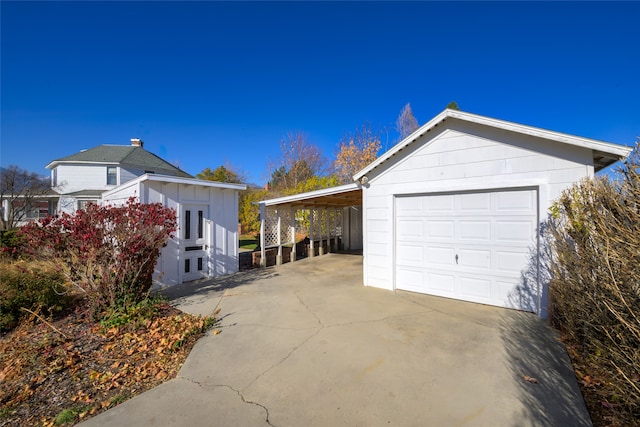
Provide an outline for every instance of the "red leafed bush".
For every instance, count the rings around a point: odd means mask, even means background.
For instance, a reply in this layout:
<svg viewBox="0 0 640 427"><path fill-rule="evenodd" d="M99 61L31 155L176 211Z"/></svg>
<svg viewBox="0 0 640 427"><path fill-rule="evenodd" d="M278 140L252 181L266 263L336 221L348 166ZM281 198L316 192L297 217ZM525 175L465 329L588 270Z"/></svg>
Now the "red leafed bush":
<svg viewBox="0 0 640 427"><path fill-rule="evenodd" d="M161 249L176 230L176 212L159 204L142 204L131 198L123 206L99 206L92 204L72 215L64 214L56 218L50 217L40 222L27 224L20 232L26 239L32 255L38 258L58 259L66 278L86 296L89 308L95 316L108 307L127 307L140 301L147 296L151 287L154 268Z"/></svg>

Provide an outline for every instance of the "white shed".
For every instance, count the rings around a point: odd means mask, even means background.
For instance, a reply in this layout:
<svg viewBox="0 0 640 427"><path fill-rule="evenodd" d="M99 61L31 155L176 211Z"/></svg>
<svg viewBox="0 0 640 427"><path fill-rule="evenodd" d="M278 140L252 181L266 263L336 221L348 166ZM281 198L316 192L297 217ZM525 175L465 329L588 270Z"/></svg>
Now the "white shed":
<svg viewBox="0 0 640 427"><path fill-rule="evenodd" d="M595 172L629 154L632 148L526 126L453 110L445 110L353 177L362 185L364 256L363 280L365 285L392 290L399 289L534 312L546 317L546 291L538 276L538 225L547 218L549 207L562 191L580 179L593 176Z"/></svg>
<svg viewBox="0 0 640 427"><path fill-rule="evenodd" d="M102 194L102 204L120 204L126 202L131 196L143 203L158 203L176 210L178 219L178 230L174 239L171 239L163 250L155 268L154 280L163 285L174 285L193 280L230 274L238 271L238 192L245 189L245 185L214 182L195 179L162 175L145 174Z"/></svg>

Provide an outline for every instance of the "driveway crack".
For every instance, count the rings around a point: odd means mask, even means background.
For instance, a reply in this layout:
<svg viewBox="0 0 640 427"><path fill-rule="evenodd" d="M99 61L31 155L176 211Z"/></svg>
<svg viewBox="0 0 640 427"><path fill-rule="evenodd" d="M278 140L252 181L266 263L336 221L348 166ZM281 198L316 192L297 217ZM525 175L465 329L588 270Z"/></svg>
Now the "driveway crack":
<svg viewBox="0 0 640 427"><path fill-rule="evenodd" d="M226 388L234 392L239 396L243 403L260 407L265 411L266 417L265 422L270 426L276 427L270 420L270 413L268 408L264 405L258 402L247 400L240 390L238 390L227 384L213 384L209 385L199 382L187 377L177 377L177 379L182 379L197 385L200 387Z"/></svg>
<svg viewBox="0 0 640 427"><path fill-rule="evenodd" d="M325 327L325 326L320 319L307 305L298 294L298 289L293 292L299 301L305 308L316 320L319 325L323 328Z"/></svg>

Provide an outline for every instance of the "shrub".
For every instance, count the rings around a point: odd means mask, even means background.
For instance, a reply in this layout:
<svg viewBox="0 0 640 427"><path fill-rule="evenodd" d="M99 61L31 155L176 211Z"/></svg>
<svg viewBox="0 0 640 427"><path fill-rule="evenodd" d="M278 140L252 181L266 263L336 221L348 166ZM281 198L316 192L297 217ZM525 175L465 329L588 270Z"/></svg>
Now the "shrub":
<svg viewBox="0 0 640 427"><path fill-rule="evenodd" d="M25 308L34 311L41 310L51 314L61 311L67 306L70 300L62 272L49 262L36 262L18 261L16 262L0 262L0 331L6 331L14 327L20 318L28 313L21 309Z"/></svg>
<svg viewBox="0 0 640 427"><path fill-rule="evenodd" d="M142 204L131 198L123 206L99 206L92 204L72 215L64 214L57 218L50 217L40 222L28 224L21 229L21 233L25 236L34 256L58 259L65 275L86 297L90 311L97 316L109 307L126 307L134 305L146 297L151 287L154 268L161 249L176 230L176 215L174 210L158 204Z"/></svg>
<svg viewBox="0 0 640 427"><path fill-rule="evenodd" d="M12 229L0 231L0 255L8 256L12 258L17 259L21 255L24 250L25 241L24 237L19 234L19 229L15 228L16 229Z"/></svg>
<svg viewBox="0 0 640 427"><path fill-rule="evenodd" d="M616 181L605 177L582 181L563 193L553 208L549 238L553 256L550 261L550 274L551 319L576 345L589 362L610 372L614 390L610 398L636 416L640 416L640 153L637 147L624 163Z"/></svg>

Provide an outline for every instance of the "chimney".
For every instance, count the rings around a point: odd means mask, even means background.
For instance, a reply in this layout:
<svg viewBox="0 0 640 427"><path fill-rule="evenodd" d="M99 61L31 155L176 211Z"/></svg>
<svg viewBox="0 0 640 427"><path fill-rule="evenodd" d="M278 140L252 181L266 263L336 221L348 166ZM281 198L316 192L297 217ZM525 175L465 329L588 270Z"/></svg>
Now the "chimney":
<svg viewBox="0 0 640 427"><path fill-rule="evenodd" d="M143 143L144 144L142 140L138 138L131 138L131 146L138 147L143 147Z"/></svg>

